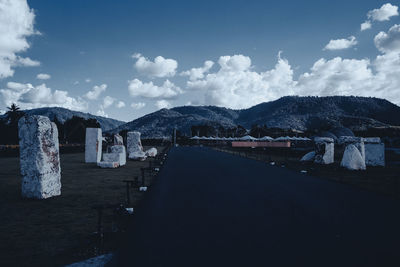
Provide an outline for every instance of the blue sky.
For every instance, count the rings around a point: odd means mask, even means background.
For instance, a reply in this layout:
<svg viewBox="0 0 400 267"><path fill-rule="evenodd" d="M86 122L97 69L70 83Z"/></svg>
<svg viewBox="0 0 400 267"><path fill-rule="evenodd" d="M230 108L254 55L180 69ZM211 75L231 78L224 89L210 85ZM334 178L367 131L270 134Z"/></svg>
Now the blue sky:
<svg viewBox="0 0 400 267"><path fill-rule="evenodd" d="M245 108L255 104L276 99L285 95L357 95L383 97L400 104L400 30L397 3L382 1L160 1L119 1L87 0L83 1L19 0L0 0L0 12L18 15L21 19L10 16L0 19L0 33L11 38L0 38L0 109L4 110L12 102L17 102L23 109L45 106L60 106L128 121L163 107L170 107L190 104L199 105L216 105L234 108ZM371 27L362 31L360 25L369 20ZM207 60L212 61L205 68L201 69ZM25 47L20 41L27 41Z"/></svg>

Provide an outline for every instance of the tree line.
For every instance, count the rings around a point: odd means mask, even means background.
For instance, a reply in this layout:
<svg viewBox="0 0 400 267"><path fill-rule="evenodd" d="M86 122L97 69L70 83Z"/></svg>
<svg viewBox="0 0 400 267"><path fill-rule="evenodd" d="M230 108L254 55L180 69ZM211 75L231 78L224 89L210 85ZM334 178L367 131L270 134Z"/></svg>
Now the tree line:
<svg viewBox="0 0 400 267"><path fill-rule="evenodd" d="M85 141L86 128L100 128L100 124L97 120L92 118L86 119L76 116L72 117L64 122L61 122L55 117L53 122L57 125L60 144L83 144ZM15 145L19 143L18 132L18 121L26 114L15 104L13 104L9 107L7 107L8 110L3 117L0 118L0 144L7 145Z"/></svg>

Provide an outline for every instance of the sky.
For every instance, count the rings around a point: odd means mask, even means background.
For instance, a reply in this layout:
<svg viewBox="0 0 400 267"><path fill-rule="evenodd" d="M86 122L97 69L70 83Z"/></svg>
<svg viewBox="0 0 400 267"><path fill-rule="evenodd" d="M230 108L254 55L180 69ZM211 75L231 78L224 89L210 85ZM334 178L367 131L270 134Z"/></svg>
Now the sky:
<svg viewBox="0 0 400 267"><path fill-rule="evenodd" d="M14 102L24 109L52 106L58 106L126 121L132 120L159 109L185 105L214 105L237 109L242 109L288 95L308 96L353 95L383 98L400 105L400 19L397 1L327 1L323 0L301 1L297 0L277 1L234 0L230 1L171 1L41 0L0 0L0 113Z"/></svg>

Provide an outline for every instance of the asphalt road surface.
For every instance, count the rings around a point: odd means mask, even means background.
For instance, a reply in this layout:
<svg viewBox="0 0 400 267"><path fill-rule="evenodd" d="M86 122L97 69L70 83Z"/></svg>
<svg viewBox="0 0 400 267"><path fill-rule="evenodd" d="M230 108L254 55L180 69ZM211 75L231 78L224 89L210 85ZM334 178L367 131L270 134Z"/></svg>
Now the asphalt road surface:
<svg viewBox="0 0 400 267"><path fill-rule="evenodd" d="M113 265L124 266L319 266L400 266L400 202L349 186L326 181L280 167L204 148L191 148L179 147L171 150L167 161L155 183L146 194L145 198L136 212L134 223L113 260Z"/></svg>

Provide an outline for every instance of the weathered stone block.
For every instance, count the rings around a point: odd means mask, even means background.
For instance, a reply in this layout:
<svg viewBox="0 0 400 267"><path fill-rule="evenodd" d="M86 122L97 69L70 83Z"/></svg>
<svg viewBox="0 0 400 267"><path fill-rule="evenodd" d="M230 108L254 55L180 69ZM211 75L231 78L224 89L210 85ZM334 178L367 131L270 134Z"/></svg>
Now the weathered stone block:
<svg viewBox="0 0 400 267"><path fill-rule="evenodd" d="M322 137L317 137L314 139L315 145L315 158L314 162L320 164L330 164L334 162L334 141L332 138Z"/></svg>
<svg viewBox="0 0 400 267"><path fill-rule="evenodd" d="M97 163L101 161L102 147L102 132L101 128L86 128L85 152L85 162L88 163Z"/></svg>
<svg viewBox="0 0 400 267"><path fill-rule="evenodd" d="M146 159L146 154L144 153L140 138L140 132L135 131L133 132L128 132L127 135L127 150L129 159L139 160L143 160Z"/></svg>
<svg viewBox="0 0 400 267"><path fill-rule="evenodd" d="M385 166L385 147L384 143L381 143L381 141L379 137L375 137L373 138L364 138L365 154L365 162L367 166Z"/></svg>
<svg viewBox="0 0 400 267"><path fill-rule="evenodd" d="M25 116L20 119L18 124L19 128L20 162L22 181L22 197L30 198L43 199L55 196L61 195L61 173L59 153L59 146L57 126L50 121L48 117L35 115L33 116Z"/></svg>
<svg viewBox="0 0 400 267"><path fill-rule="evenodd" d="M98 162L97 165L98 166L101 168L117 168L119 167L119 163L117 162L112 162L100 161L102 162Z"/></svg>
<svg viewBox="0 0 400 267"><path fill-rule="evenodd" d="M359 151L363 159L365 160L365 153L364 138L360 137L348 136L343 136L338 139L338 145L340 145L344 147L346 147L350 144L353 144Z"/></svg>
<svg viewBox="0 0 400 267"><path fill-rule="evenodd" d="M110 147L111 153L104 153L103 156L103 161L110 162L118 162L120 166L122 166L126 165L126 151L124 146L122 145L118 145Z"/></svg>
<svg viewBox="0 0 400 267"><path fill-rule="evenodd" d="M341 163L341 166L350 170L365 170L366 168L365 161L361 154L359 150L355 145L351 144L350 144L346 146Z"/></svg>
<svg viewBox="0 0 400 267"><path fill-rule="evenodd" d="M145 155L149 157L155 157L157 154L157 149L153 147L145 151Z"/></svg>

